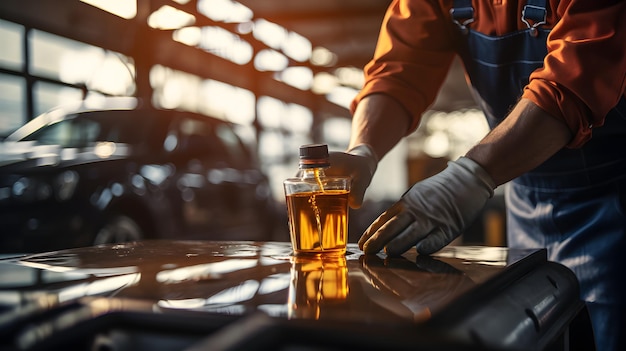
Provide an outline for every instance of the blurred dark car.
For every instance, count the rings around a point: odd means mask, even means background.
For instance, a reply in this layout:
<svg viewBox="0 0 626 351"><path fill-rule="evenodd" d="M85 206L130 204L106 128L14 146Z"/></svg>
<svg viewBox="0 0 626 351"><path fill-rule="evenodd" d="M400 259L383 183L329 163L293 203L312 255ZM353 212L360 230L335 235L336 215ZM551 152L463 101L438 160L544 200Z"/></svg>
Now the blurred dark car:
<svg viewBox="0 0 626 351"><path fill-rule="evenodd" d="M255 157L236 134L232 124L216 119L191 113L142 107L140 101L132 98L109 98L93 107L84 102L70 108L59 108L37 117L7 137L0 148L0 252L35 252L98 244L162 238L228 240L271 240L275 209L267 179L258 166Z"/></svg>

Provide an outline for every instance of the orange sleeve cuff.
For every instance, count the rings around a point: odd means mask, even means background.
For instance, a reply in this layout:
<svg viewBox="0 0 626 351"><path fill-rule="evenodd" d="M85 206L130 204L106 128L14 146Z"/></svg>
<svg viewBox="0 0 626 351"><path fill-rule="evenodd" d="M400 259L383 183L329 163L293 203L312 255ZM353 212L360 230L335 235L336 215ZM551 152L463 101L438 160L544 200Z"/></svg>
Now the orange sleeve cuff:
<svg viewBox="0 0 626 351"><path fill-rule="evenodd" d="M573 99L565 97L559 90L547 81L533 80L525 89L522 97L530 100L552 116L565 122L572 133L573 137L569 144L565 147L572 148L579 148L592 138L592 129L591 124L588 120L589 112L586 106L574 103Z"/></svg>

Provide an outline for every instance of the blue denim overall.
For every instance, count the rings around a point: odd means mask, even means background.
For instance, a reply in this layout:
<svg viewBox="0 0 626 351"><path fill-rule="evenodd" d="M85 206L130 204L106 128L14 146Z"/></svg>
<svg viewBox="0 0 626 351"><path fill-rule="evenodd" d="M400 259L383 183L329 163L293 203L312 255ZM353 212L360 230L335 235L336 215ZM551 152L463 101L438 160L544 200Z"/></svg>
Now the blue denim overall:
<svg viewBox="0 0 626 351"><path fill-rule="evenodd" d="M606 116L605 125L594 129L592 139L580 149L563 149L541 165L507 184L505 190L507 209L507 246L514 248L547 248L549 259L563 264L573 270L581 284L581 298L586 301L590 313L598 350L625 350L626 314L626 192L626 100L622 98L618 105ZM540 26L545 23L545 0L528 0L521 16L528 29L497 37L487 36L470 29L473 16L472 0L455 0L451 16L460 29L459 51L472 86L472 91L485 114L491 128L495 127L508 113L519 98L531 72L540 67L547 52L546 41L549 31Z"/></svg>

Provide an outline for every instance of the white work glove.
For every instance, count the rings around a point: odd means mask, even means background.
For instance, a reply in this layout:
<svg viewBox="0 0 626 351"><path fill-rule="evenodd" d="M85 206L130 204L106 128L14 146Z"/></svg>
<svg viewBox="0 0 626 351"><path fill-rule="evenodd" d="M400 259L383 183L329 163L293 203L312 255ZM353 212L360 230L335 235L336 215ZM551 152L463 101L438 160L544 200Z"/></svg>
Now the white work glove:
<svg viewBox="0 0 626 351"><path fill-rule="evenodd" d="M391 256L400 255L415 245L419 254L431 254L440 250L461 234L471 225L493 193L496 185L484 169L474 161L466 157L462 157L455 162L449 161L446 169L435 175L415 184L403 195L401 199L376 219L359 239L359 247L366 253L375 253L384 248L387 254Z"/></svg>
<svg viewBox="0 0 626 351"><path fill-rule="evenodd" d="M365 192L371 181L377 167L378 159L373 149L367 144L361 144L352 148L345 152L329 152L330 167L326 172L327 175L344 176L351 176L351 186L349 198L349 204L351 208L359 208L362 204Z"/></svg>

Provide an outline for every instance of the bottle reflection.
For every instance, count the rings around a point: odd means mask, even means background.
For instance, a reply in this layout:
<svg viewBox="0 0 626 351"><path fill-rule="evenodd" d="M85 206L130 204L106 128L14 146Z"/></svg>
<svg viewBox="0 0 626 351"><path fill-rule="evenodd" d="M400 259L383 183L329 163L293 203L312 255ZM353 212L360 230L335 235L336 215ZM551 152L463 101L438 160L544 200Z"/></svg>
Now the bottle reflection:
<svg viewBox="0 0 626 351"><path fill-rule="evenodd" d="M319 319L324 305L328 305L342 303L347 299L349 292L346 258L342 256L338 257L292 257L291 278L289 289L288 302L288 317L292 319L296 318Z"/></svg>

